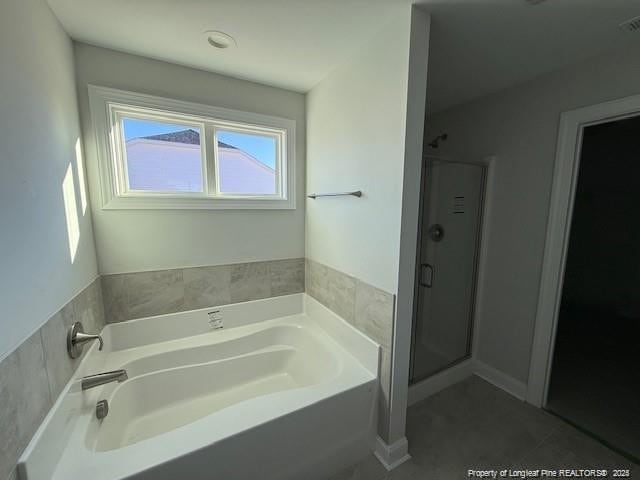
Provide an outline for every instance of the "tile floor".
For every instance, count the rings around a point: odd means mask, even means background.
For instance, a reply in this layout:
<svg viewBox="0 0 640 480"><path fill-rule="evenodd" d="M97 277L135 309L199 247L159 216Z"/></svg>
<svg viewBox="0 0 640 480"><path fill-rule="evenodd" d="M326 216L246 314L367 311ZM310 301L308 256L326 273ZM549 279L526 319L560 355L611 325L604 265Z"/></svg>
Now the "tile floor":
<svg viewBox="0 0 640 480"><path fill-rule="evenodd" d="M438 480L467 479L467 469L584 468L626 468L632 471L631 475L640 478L640 467L573 428L554 416L520 401L483 380L474 376L441 392L409 408L407 419L407 433L412 459L390 473L372 456L331 478L331 480L415 480L419 479Z"/></svg>

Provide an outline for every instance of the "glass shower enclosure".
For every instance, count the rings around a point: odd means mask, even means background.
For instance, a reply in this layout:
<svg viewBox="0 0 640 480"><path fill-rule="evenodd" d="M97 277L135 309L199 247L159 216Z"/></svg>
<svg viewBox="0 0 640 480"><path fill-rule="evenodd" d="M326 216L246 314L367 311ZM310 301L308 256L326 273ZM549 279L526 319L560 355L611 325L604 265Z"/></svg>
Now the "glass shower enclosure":
<svg viewBox="0 0 640 480"><path fill-rule="evenodd" d="M456 162L425 156L425 166L422 185L421 219L416 278L416 305L414 317L410 379L412 383L418 382L444 370L471 356L477 268L486 172L486 166L472 163Z"/></svg>

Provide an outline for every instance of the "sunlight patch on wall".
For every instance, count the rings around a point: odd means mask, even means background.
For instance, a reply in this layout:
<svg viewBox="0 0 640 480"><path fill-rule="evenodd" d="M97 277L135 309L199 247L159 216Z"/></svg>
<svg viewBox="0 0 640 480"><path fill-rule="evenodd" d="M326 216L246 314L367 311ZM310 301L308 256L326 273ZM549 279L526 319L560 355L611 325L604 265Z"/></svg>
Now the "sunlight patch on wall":
<svg viewBox="0 0 640 480"><path fill-rule="evenodd" d="M79 221L76 200L75 186L74 184L72 167L71 162L67 169L62 186L68 235L68 239L71 262L73 263L76 255L80 237Z"/></svg>
<svg viewBox="0 0 640 480"><path fill-rule="evenodd" d="M84 165L82 151L82 147L80 139L78 138L75 145L76 161L76 166L77 170L81 204L83 217L85 215L87 206L86 183L85 175L84 170Z"/></svg>

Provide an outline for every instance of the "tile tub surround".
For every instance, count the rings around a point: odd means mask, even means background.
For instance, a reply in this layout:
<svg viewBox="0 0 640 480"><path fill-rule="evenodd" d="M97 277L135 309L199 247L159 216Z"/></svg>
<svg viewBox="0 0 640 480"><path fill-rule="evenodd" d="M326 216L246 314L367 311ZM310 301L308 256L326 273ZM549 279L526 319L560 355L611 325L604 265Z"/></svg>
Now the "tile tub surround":
<svg viewBox="0 0 640 480"><path fill-rule="evenodd" d="M390 386L391 380L391 360L395 305L395 295L376 288L358 279L307 258L305 264L305 277L306 293L311 296L343 318L382 346L381 373L381 394L379 398L379 414L378 433L385 441L387 437Z"/></svg>
<svg viewBox="0 0 640 480"><path fill-rule="evenodd" d="M66 351L66 332L68 327L76 321L81 321L87 332L98 332L104 327L104 315L100 280L97 278L62 308L15 350L0 362L0 480L16 478L15 466L19 457L49 410L75 371L81 359L70 360Z"/></svg>
<svg viewBox="0 0 640 480"><path fill-rule="evenodd" d="M105 275L101 277L104 300L105 317L109 324L131 319L203 308L304 292L305 288L304 259L298 258L214 266L195 267L155 271Z"/></svg>

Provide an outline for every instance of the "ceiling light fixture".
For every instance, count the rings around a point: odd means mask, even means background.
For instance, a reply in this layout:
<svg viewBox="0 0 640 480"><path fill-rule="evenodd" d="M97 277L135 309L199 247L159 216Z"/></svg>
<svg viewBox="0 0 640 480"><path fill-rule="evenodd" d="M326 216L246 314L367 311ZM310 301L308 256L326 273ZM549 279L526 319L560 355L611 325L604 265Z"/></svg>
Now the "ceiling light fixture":
<svg viewBox="0 0 640 480"><path fill-rule="evenodd" d="M209 45L216 48L220 49L224 49L237 46L235 39L229 35L220 31L210 30L203 33Z"/></svg>

